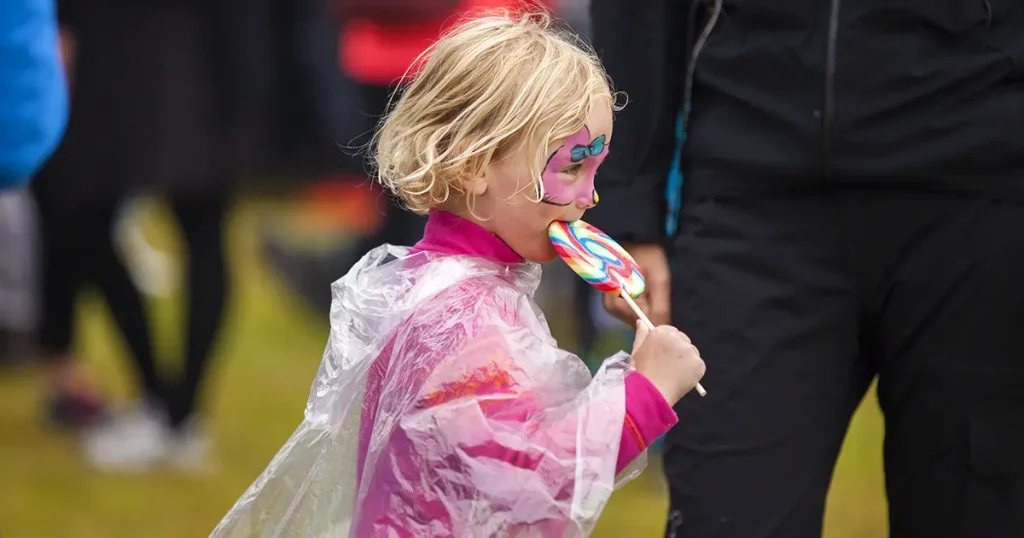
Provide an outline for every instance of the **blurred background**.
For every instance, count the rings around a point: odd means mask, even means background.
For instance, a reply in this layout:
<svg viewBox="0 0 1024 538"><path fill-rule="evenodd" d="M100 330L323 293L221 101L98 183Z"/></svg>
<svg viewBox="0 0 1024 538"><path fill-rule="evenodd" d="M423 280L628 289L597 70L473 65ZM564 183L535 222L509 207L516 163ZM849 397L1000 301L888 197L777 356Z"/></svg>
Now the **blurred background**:
<svg viewBox="0 0 1024 538"><path fill-rule="evenodd" d="M422 231L422 220L402 212L370 184L361 150L387 102L392 83L441 28L429 10L502 6L502 1L252 0L133 2L126 0L70 0L60 3L61 41L72 98L70 123L62 144L28 189L0 195L0 537L205 537L300 423L308 391L326 342L330 285L370 248L384 242L412 244ZM887 535L881 460L881 417L872 392L854 419L836 471L826 514L826 538L875 538ZM597 294L559 264L550 265L538 297L562 346L581 354L592 366L629 343L630 333L601 312ZM646 474L615 495L595 536L661 537L667 504L656 453ZM575 30L587 35L587 0L547 2ZM405 10L401 18L381 6Z"/></svg>

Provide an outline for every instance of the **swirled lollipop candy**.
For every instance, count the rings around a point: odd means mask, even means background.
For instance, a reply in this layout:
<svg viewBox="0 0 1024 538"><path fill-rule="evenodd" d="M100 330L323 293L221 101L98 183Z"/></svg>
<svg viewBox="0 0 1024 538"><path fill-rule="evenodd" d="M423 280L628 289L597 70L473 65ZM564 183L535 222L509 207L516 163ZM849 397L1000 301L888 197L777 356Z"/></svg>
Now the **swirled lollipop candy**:
<svg viewBox="0 0 1024 538"><path fill-rule="evenodd" d="M583 221L578 220L573 222L556 221L549 226L548 233L556 252L571 269L587 282L605 293L621 296L627 303L638 317L649 329L654 330L654 325L633 300L641 295L645 289L645 282L642 272L633 258L623 247L597 228ZM698 383L695 390L702 396L706 395L705 389Z"/></svg>
<svg viewBox="0 0 1024 538"><path fill-rule="evenodd" d="M638 298L645 289L645 281L639 267L629 253L607 235L591 225L582 221L572 222L553 222L549 228L549 236L556 251L572 270L591 285L608 294L619 295L623 291L632 298Z"/></svg>

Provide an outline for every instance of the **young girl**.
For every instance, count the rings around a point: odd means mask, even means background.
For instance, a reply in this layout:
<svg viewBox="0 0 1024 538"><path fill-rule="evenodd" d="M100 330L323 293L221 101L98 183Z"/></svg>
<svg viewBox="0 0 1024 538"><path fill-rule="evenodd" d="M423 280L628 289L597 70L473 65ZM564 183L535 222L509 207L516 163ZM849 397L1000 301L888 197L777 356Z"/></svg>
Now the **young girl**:
<svg viewBox="0 0 1024 538"><path fill-rule="evenodd" d="M333 287L330 339L298 430L212 534L216 536L488 537L495 536L587 536L617 483L638 473L646 446L677 422L671 406L700 380L705 366L687 337L672 327L638 331L633 358L623 352L610 358L592 379L582 360L558 348L532 296L541 278L539 264L556 257L545 230L552 221L579 219L597 200L593 177L611 144L613 96L597 59L573 40L551 28L547 16L491 17L468 21L436 43L416 76L381 126L376 147L380 181L414 210L430 216L423 239L411 249L385 245L370 253Z"/></svg>

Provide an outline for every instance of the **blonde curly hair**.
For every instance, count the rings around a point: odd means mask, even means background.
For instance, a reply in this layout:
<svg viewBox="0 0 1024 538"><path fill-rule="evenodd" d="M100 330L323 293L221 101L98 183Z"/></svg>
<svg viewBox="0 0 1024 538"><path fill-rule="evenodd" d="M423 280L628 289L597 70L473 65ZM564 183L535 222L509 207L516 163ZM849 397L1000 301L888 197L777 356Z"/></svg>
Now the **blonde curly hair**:
<svg viewBox="0 0 1024 538"><path fill-rule="evenodd" d="M547 148L559 140L567 138L583 127L593 106L604 98L615 109L615 98L605 72L592 49L571 32L556 28L547 12L516 14L506 12L470 19L454 27L425 52L416 64L420 69L379 125L373 144L373 159L380 184L403 201L410 210L422 214L456 199L464 199L472 212L473 200L468 188L470 180L479 176L490 163L523 147L535 173L531 186L540 194L540 174L548 157Z"/></svg>

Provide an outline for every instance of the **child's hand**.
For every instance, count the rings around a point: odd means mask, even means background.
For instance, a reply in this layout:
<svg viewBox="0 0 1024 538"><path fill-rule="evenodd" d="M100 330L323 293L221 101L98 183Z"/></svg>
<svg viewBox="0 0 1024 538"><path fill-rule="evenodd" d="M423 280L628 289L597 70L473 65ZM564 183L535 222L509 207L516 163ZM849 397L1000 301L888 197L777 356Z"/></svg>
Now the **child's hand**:
<svg viewBox="0 0 1024 538"><path fill-rule="evenodd" d="M706 366L697 349L686 335L674 327L665 325L657 327L651 332L641 321L638 325L632 354L636 370L650 380L670 404L674 404L697 385L704 375Z"/></svg>

